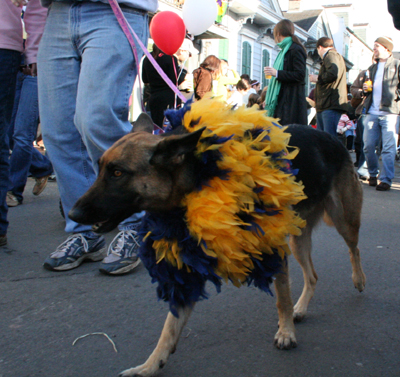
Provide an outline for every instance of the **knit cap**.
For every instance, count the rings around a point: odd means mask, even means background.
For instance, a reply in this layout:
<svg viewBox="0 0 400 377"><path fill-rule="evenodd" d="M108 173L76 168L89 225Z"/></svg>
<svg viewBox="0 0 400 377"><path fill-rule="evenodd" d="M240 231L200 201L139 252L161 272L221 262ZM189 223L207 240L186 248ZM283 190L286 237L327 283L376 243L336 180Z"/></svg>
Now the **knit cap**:
<svg viewBox="0 0 400 377"><path fill-rule="evenodd" d="M385 47L385 48L391 52L392 52L393 48L393 42L391 38L384 36L376 39L375 42L379 43L380 44Z"/></svg>

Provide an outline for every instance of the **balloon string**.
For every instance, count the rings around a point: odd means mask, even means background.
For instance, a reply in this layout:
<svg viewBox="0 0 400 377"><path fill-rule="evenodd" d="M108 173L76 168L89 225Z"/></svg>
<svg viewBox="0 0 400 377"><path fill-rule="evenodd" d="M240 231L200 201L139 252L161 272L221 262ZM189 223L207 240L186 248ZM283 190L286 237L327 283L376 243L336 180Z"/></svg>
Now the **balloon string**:
<svg viewBox="0 0 400 377"><path fill-rule="evenodd" d="M131 46L135 59L137 66L137 70L139 73L139 62L138 58L135 44L132 35L134 36L137 42L141 48L156 70L160 75L166 83L181 100L184 104L187 100L182 94L177 87L172 82L164 72L153 57L148 51L136 34L127 21L125 17L118 4L117 0L109 0L110 5L119 23ZM142 94L141 84L139 78L140 93L141 103L143 111L145 111L143 103Z"/></svg>

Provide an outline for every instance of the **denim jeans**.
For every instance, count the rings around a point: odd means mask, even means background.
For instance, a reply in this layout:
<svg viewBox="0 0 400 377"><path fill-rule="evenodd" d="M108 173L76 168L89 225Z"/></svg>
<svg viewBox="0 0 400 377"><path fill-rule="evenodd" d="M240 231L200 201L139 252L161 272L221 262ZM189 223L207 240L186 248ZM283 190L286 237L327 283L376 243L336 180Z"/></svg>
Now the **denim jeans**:
<svg viewBox="0 0 400 377"><path fill-rule="evenodd" d="M379 175L380 181L391 185L394 175L395 159L397 143L397 136L399 115L393 114L381 116L377 115L367 114L364 120L364 151L368 167L369 175L372 177L377 177L379 172L379 160L375 150L381 139L382 141L382 150L381 154L382 162L382 168Z"/></svg>
<svg viewBox="0 0 400 377"><path fill-rule="evenodd" d="M366 115L362 114L359 118L357 124L357 138L360 142L360 153L358 163L358 174L369 178L369 175L365 156L364 151L364 144L363 140L364 128L364 124Z"/></svg>
<svg viewBox="0 0 400 377"><path fill-rule="evenodd" d="M317 113L317 129L324 131L330 134L335 137L337 136L337 128L340 118L342 114L341 112L334 110L324 110L324 111Z"/></svg>
<svg viewBox="0 0 400 377"><path fill-rule="evenodd" d="M98 170L98 161L102 154L115 142L130 131L132 127L128 120L129 100L137 73L137 67L130 45L109 5L99 2L53 2L50 8L38 53L39 103L43 139L55 171L64 212L66 215L75 203L90 187L94 183ZM128 22L145 45L148 39L148 22L147 15L141 11L124 7L123 12ZM90 226L76 223L66 217L66 232L85 232L91 230ZM124 221L124 225L140 220L142 214L137 214ZM138 48L139 59L143 52Z"/></svg>
<svg viewBox="0 0 400 377"><path fill-rule="evenodd" d="M4 49L0 49L0 235L4 235L7 233L8 223L7 216L8 208L6 204L6 197L8 188L9 172L9 149L7 133L10 125L13 107L17 74L21 59L21 53L17 51Z"/></svg>
<svg viewBox="0 0 400 377"><path fill-rule="evenodd" d="M10 138L10 146L12 153L10 160L9 190L15 195L21 203L23 199L23 194L29 171L35 177L39 178L51 174L53 169L49 159L33 147L33 142L36 136L39 117L38 98L37 77L30 76L19 72L17 77L17 81L12 119L9 132Z"/></svg>

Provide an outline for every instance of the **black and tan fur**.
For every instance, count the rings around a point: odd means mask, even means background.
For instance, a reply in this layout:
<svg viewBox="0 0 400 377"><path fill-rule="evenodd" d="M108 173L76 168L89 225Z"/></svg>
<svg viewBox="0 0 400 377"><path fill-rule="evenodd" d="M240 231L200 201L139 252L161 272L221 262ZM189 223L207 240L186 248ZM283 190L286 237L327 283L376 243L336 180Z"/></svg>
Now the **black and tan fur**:
<svg viewBox="0 0 400 377"><path fill-rule="evenodd" d="M328 134L303 126L289 126L287 132L292 134L289 145L301 148L293 163L293 167L300 170L296 178L304 183L307 198L295 206L295 210L308 222L300 236L292 236L289 241L292 253L301 266L304 277L304 287L301 296L293 308L290 291L288 269L284 267L284 273L277 274L274 282L277 298L277 304L279 319L279 329L275 337L275 345L280 349L289 349L296 346L294 322L302 320L306 314L308 305L313 296L318 278L311 259L311 237L313 229L322 218L328 223L334 226L348 245L353 272L352 277L354 286L361 292L365 286L366 279L361 266L358 244L362 202L362 189L354 170L351 158L342 144ZM170 210L179 205L183 196L194 189L194 180L193 171L195 164L193 153L202 130L190 134L178 133L159 136L151 134L152 126L151 121L142 114L136 123L135 131L124 137L108 150L100 160L100 170L98 178L92 187L76 204L68 216L77 222L87 224L96 224L93 228L99 232L107 232L116 227L119 222L136 212L146 210L154 213ZM156 348L144 364L122 372L121 376L137 376L146 377L155 375L165 364L170 354L175 351L180 335L194 307L181 307L178 318L169 313Z"/></svg>

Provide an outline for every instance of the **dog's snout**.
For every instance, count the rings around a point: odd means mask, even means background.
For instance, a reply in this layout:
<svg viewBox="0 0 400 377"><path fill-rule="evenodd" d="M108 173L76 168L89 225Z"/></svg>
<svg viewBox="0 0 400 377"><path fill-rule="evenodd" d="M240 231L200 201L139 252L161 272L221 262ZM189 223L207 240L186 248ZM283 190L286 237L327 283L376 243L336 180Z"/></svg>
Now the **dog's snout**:
<svg viewBox="0 0 400 377"><path fill-rule="evenodd" d="M79 207L75 206L69 211L68 216L69 218L74 221L78 223L82 223L83 221L84 215L84 211Z"/></svg>

